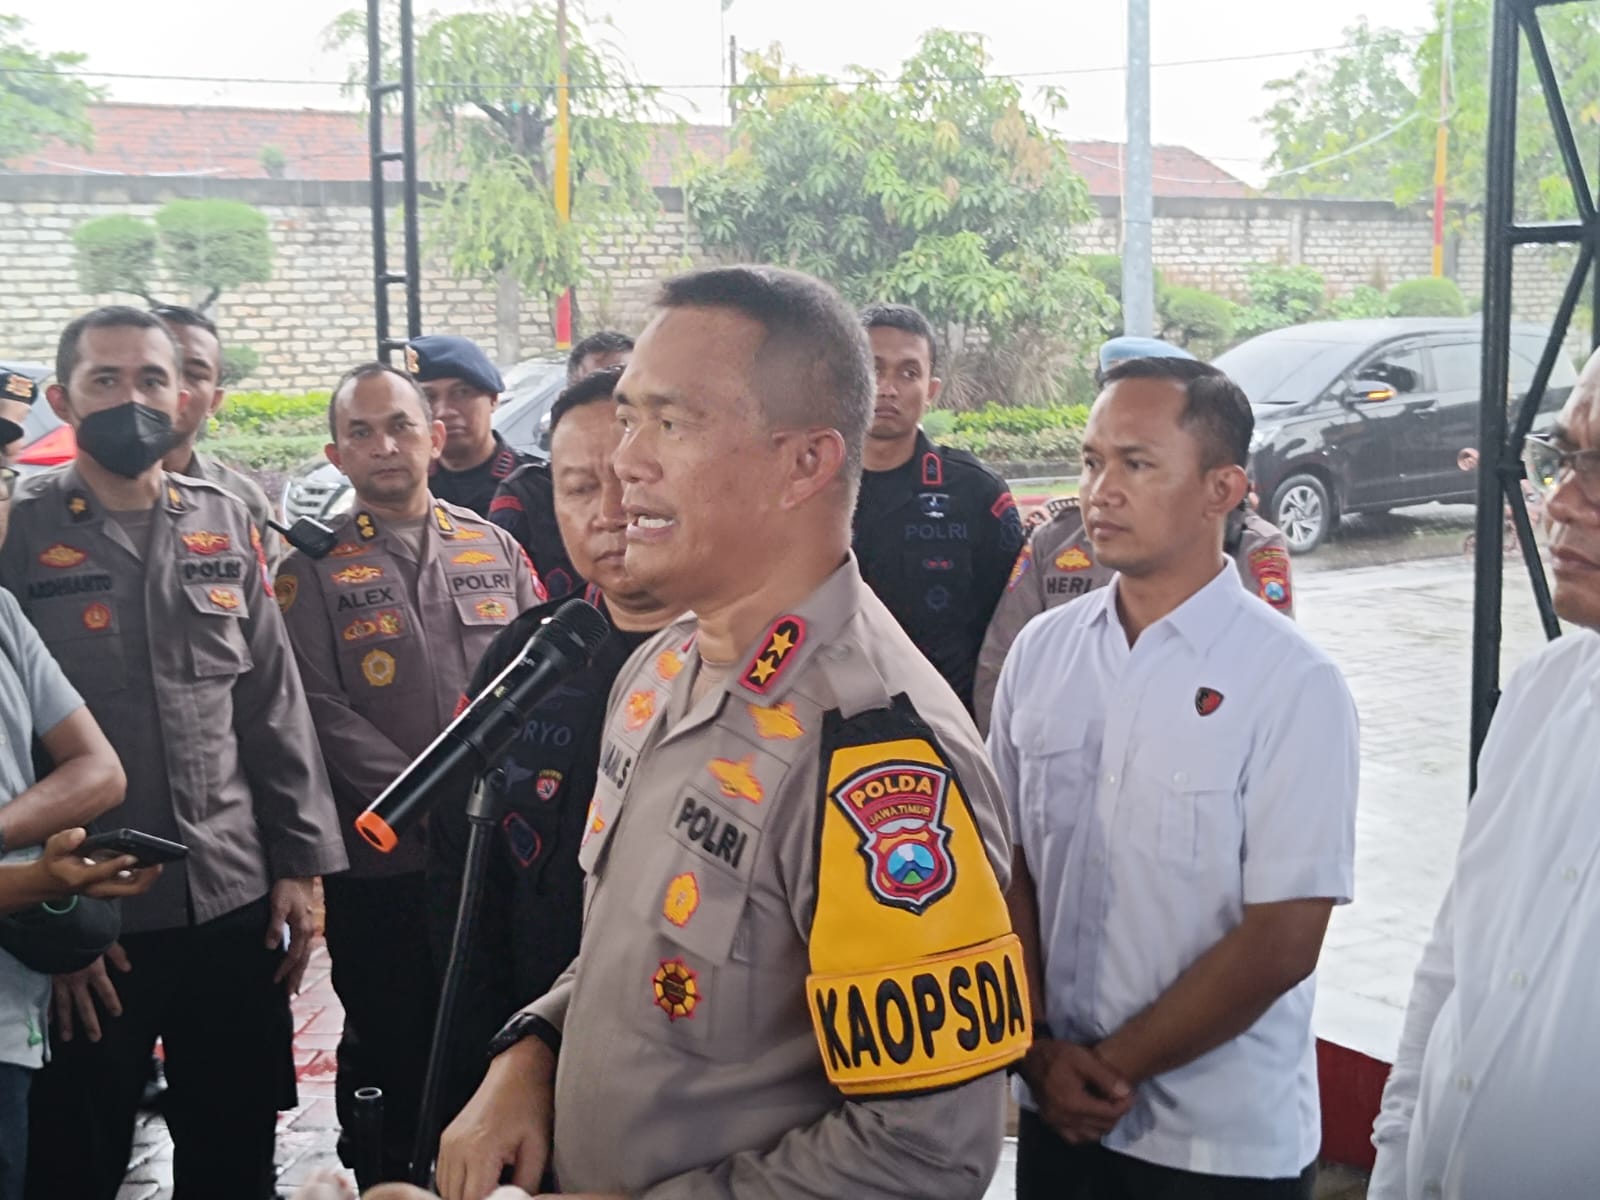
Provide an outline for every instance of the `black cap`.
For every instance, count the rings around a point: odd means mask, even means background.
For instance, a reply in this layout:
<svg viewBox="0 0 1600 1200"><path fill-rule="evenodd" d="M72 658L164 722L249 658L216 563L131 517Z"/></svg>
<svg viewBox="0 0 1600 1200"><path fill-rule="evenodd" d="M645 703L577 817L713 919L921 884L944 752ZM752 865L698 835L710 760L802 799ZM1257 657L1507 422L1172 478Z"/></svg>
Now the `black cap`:
<svg viewBox="0 0 1600 1200"><path fill-rule="evenodd" d="M504 390L504 382L497 367L479 346L468 338L454 335L431 335L414 339L407 344L405 355L406 369L418 383L449 378L461 379L483 392L497 395Z"/></svg>

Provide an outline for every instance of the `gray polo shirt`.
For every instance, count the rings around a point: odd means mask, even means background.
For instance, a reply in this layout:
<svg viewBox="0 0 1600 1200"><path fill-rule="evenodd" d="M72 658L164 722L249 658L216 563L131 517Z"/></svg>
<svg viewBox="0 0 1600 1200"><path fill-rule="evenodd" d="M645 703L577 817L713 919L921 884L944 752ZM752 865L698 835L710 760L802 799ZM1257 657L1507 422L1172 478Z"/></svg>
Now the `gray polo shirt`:
<svg viewBox="0 0 1600 1200"><path fill-rule="evenodd" d="M35 733L47 733L85 703L71 686L10 592L0 588L0 806L10 802L36 782L30 747ZM47 1006L50 995L50 978L28 969L7 953L0 951L0 1062L38 1068L46 1057ZM37 858L42 848L35 846L8 851L4 862L24 862Z"/></svg>

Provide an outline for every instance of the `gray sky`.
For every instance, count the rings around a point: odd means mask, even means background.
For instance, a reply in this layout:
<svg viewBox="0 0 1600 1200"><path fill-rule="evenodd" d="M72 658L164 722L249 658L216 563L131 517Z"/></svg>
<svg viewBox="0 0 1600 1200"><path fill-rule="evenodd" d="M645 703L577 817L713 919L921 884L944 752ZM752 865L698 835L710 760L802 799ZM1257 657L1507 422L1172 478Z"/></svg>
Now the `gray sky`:
<svg viewBox="0 0 1600 1200"><path fill-rule="evenodd" d="M982 32L988 39L999 72L1084 72L1023 81L1062 85L1072 105L1058 125L1067 136L1121 140L1123 131L1124 4L1057 0L803 0L736 0L725 15L718 0L589 0L588 13L614 21L613 39L646 81L678 89L680 111L690 119L720 120L726 101L718 91L687 87L726 79L726 37L735 35L743 48L781 42L790 61L829 74L855 62L891 72L912 49L921 32L935 26ZM1156 141L1190 146L1255 183L1266 145L1252 119L1266 106L1262 85L1307 61L1303 55L1163 68L1161 62L1259 55L1339 44L1343 28L1361 16L1408 31L1421 29L1429 20L1433 0L1153 0L1154 130ZM268 3L185 7L182 19L168 21L174 0L136 6L123 0L0 0L0 7L24 17L37 47L85 51L93 70L119 73L342 81L345 59L322 48L322 32L336 14L361 0L272 0ZM349 108L337 87L110 79L111 98L147 102ZM418 13L473 7L462 0L417 0Z"/></svg>

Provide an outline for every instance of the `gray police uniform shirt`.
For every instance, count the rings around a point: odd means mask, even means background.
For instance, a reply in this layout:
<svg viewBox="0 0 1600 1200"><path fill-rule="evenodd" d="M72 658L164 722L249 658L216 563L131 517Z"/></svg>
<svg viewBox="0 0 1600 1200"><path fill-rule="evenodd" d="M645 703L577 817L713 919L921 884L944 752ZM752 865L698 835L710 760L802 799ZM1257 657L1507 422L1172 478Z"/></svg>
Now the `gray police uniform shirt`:
<svg viewBox="0 0 1600 1200"><path fill-rule="evenodd" d="M30 744L35 733L47 733L84 704L8 591L0 589L0 798L2 807L36 783ZM34 1068L42 1066L47 1056L45 1034L48 1027L49 977L30 970L5 951L0 951L0 1062ZM7 851L4 863L25 863L40 856L41 846L30 846Z"/></svg>

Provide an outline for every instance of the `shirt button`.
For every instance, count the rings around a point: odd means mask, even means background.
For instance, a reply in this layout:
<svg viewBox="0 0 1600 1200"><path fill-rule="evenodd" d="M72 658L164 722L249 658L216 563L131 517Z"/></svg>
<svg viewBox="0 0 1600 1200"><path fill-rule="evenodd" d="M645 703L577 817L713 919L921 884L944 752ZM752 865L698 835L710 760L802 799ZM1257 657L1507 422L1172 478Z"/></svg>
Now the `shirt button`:
<svg viewBox="0 0 1600 1200"><path fill-rule="evenodd" d="M1526 981L1525 975L1520 971L1512 971L1508 977L1508 981L1511 987L1518 990L1524 988Z"/></svg>
<svg viewBox="0 0 1600 1200"><path fill-rule="evenodd" d="M1188 778L1185 772L1175 772L1172 778L1175 785L1181 786L1187 783Z"/></svg>
<svg viewBox="0 0 1600 1200"><path fill-rule="evenodd" d="M1473 1083L1471 1076L1466 1074L1461 1074L1456 1081L1459 1090L1463 1092L1471 1092Z"/></svg>
<svg viewBox="0 0 1600 1200"><path fill-rule="evenodd" d="M1113 772L1106 775L1106 781L1108 785L1115 785L1117 781L1117 777Z"/></svg>
<svg viewBox="0 0 1600 1200"><path fill-rule="evenodd" d="M1569 884L1576 882L1578 875L1576 868L1568 866L1563 873L1562 879Z"/></svg>

